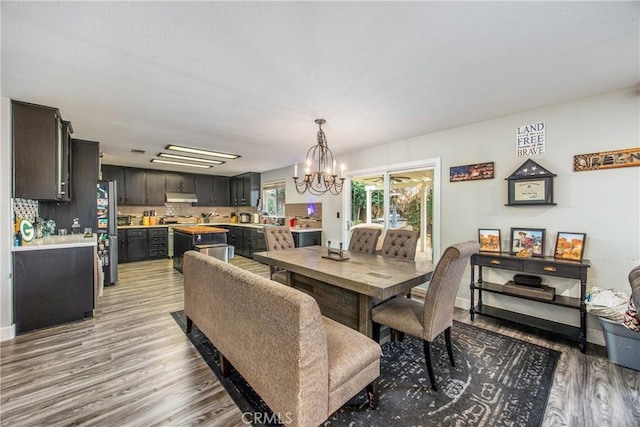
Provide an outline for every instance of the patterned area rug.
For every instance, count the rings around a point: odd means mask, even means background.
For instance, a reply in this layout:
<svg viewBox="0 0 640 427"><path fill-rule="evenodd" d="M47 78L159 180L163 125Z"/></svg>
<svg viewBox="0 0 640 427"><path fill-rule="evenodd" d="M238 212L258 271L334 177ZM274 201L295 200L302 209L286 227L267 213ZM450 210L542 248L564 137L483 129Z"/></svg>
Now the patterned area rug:
<svg viewBox="0 0 640 427"><path fill-rule="evenodd" d="M443 336L439 337L432 346L434 369L439 392L430 389L421 341L407 335L402 342L386 343L382 347L379 408L369 411L364 391L331 416L324 426L541 426L556 364L561 352L525 342L456 321L451 332L456 367L450 367ZM255 420L254 425L280 425L269 409L238 373L234 369L228 378L220 377L218 352L194 324L193 332L187 336L220 380L243 413ZM186 328L186 319L183 311L171 313L184 332Z"/></svg>

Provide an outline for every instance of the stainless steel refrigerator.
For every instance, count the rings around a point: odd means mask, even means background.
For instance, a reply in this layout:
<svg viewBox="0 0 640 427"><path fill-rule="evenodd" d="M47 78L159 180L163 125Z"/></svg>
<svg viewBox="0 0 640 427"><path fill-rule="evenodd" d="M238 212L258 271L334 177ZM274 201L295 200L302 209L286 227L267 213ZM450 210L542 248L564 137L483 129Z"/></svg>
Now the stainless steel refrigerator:
<svg viewBox="0 0 640 427"><path fill-rule="evenodd" d="M102 265L104 276L104 285L115 285L118 279L118 272L117 268L118 260L118 244L117 221L117 188L116 181L99 181L97 184L97 220L98 252Z"/></svg>

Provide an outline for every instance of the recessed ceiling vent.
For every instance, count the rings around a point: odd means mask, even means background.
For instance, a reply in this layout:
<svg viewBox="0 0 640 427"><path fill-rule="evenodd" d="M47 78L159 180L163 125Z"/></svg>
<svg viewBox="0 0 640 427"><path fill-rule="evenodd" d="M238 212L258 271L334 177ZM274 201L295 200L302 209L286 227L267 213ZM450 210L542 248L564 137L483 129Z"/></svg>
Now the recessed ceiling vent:
<svg viewBox="0 0 640 427"><path fill-rule="evenodd" d="M132 148L131 151L131 153L138 154L145 154L146 152L146 150Z"/></svg>

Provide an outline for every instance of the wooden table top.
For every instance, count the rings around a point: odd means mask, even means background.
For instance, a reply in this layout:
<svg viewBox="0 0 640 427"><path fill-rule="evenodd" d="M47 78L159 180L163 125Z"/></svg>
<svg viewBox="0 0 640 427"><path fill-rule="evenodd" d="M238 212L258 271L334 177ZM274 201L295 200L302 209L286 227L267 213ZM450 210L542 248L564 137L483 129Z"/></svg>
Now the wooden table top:
<svg viewBox="0 0 640 427"><path fill-rule="evenodd" d="M311 246L286 250L259 252L252 254L255 260L280 267L292 272L362 294L385 299L399 294L403 290L429 281L435 266L431 263L422 263L366 254L345 252L351 259L340 261L323 258L327 253L327 248L320 246Z"/></svg>
<svg viewBox="0 0 640 427"><path fill-rule="evenodd" d="M193 235L196 234L204 234L221 233L225 233L229 230L221 228L206 226L201 226L195 225L197 226L181 226L173 227L174 232L180 232Z"/></svg>

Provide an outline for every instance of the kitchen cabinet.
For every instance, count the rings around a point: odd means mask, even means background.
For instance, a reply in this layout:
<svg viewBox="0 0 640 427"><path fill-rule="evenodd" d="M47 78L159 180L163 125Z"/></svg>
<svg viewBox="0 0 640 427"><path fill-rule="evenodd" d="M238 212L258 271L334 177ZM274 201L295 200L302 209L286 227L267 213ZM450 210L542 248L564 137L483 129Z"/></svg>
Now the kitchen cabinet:
<svg viewBox="0 0 640 427"><path fill-rule="evenodd" d="M82 228L91 227L95 232L97 227L96 220L97 205L96 194L96 185L98 177L99 149L99 142L77 139L71 139L71 156L72 160L71 171L71 191L74 196L69 202L63 203L56 201L40 201L39 206L40 217L53 219L59 228L71 228L73 218L78 218Z"/></svg>
<svg viewBox="0 0 640 427"><path fill-rule="evenodd" d="M164 205L165 199L165 179L166 175L165 172L154 170L146 170L146 205L151 206L160 206Z"/></svg>
<svg viewBox="0 0 640 427"><path fill-rule="evenodd" d="M118 205L124 205L126 196L125 173L125 168L120 166L108 165L103 164L101 167L102 175L102 180L108 181L109 180L116 181L117 185L118 201L117 200Z"/></svg>
<svg viewBox="0 0 640 427"><path fill-rule="evenodd" d="M231 178L230 187L230 200L232 206L257 206L260 189L260 174L252 172L248 172Z"/></svg>
<svg viewBox="0 0 640 427"><path fill-rule="evenodd" d="M229 206L230 188L230 178L221 176L201 175L195 175L195 191L198 201L195 205L198 206Z"/></svg>
<svg viewBox="0 0 640 427"><path fill-rule="evenodd" d="M13 153L14 175L14 197L38 200L63 201L69 200L68 188L69 168L69 139L66 134L71 131L70 125L64 126L59 110L55 108L16 101L12 101Z"/></svg>
<svg viewBox="0 0 640 427"><path fill-rule="evenodd" d="M213 186L213 196L214 202L213 206L230 206L230 178L222 176L215 176Z"/></svg>
<svg viewBox="0 0 640 427"><path fill-rule="evenodd" d="M18 334L29 331L92 317L94 306L94 277L95 247L83 247L13 252L14 266L14 323Z"/></svg>
<svg viewBox="0 0 640 427"><path fill-rule="evenodd" d="M131 205L146 205L146 173L144 169L129 168L125 168L125 202L122 204Z"/></svg>
<svg viewBox="0 0 640 427"><path fill-rule="evenodd" d="M297 232L292 230L292 234L294 241L296 247L301 247L310 246L321 245L321 231L311 231Z"/></svg>
<svg viewBox="0 0 640 427"><path fill-rule="evenodd" d="M491 254L487 253L476 253L471 258L470 309L470 317L473 322L475 313L495 318L502 319L555 333L578 342L581 353L586 353L586 307L584 302L586 295L587 269L591 266L587 260L581 262L560 260L550 257L540 257L524 258L504 253ZM485 268L508 270L529 274L544 275L580 281L579 297L570 297L556 294L551 301L519 294L506 293L504 285L485 281L482 274ZM542 303L576 310L579 315L579 326L577 327L490 306L483 305L483 292L504 295L514 298L536 301ZM477 306L474 298L477 290ZM477 267L478 274L474 275Z"/></svg>
<svg viewBox="0 0 640 427"><path fill-rule="evenodd" d="M118 263L128 262L127 249L127 235L126 230L118 230Z"/></svg>
<svg viewBox="0 0 640 427"><path fill-rule="evenodd" d="M62 120L62 154L61 173L62 179L61 184L64 191L60 198L60 201L71 201L73 193L72 182L72 173L73 155L71 135L73 130L70 122Z"/></svg>
<svg viewBox="0 0 640 427"><path fill-rule="evenodd" d="M195 193L196 188L195 183L195 178L193 174L166 172L166 192L189 193Z"/></svg>
<svg viewBox="0 0 640 427"><path fill-rule="evenodd" d="M160 228L152 228L148 230L148 258L166 258L168 255L168 230L165 226Z"/></svg>
<svg viewBox="0 0 640 427"><path fill-rule="evenodd" d="M126 247L127 253L127 261L140 261L148 258L148 238L147 229L141 228L137 228L135 229L127 229L126 232L127 243Z"/></svg>

